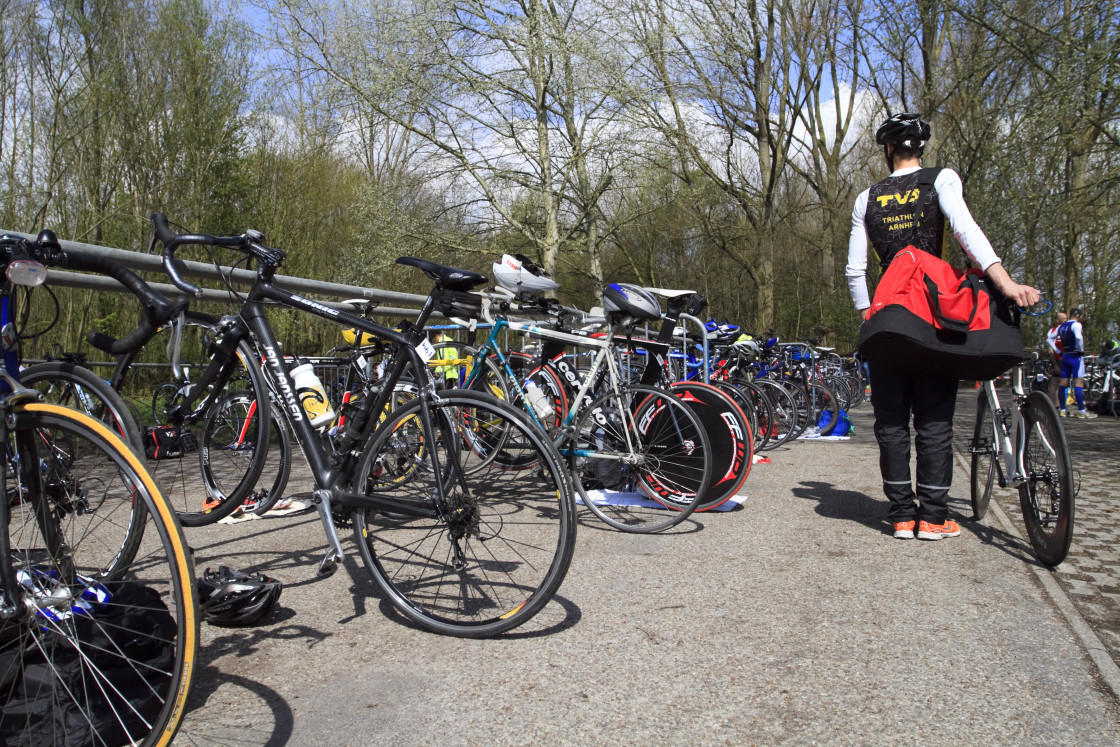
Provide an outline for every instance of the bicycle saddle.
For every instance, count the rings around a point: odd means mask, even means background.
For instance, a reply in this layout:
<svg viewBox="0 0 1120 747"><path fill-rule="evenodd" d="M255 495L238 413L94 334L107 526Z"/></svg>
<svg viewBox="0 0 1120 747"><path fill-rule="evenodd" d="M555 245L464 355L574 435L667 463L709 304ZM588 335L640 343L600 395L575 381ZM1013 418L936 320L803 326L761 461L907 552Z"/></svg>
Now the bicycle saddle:
<svg viewBox="0 0 1120 747"><path fill-rule="evenodd" d="M666 289L646 287L645 290L665 298L671 299L683 296L695 295L696 291L690 290L680 290Z"/></svg>
<svg viewBox="0 0 1120 747"><path fill-rule="evenodd" d="M426 274L442 288L465 291L487 282L488 278L483 275L467 270L450 267L414 257L400 257L395 261L399 264L416 267Z"/></svg>

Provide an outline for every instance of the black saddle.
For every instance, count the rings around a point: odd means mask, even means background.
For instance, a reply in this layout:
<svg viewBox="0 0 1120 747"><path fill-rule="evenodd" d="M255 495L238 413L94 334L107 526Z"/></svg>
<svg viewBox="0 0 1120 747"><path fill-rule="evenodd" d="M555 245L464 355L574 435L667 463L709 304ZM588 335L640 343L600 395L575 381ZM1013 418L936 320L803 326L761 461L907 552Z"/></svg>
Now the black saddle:
<svg viewBox="0 0 1120 747"><path fill-rule="evenodd" d="M395 261L400 264L416 267L437 283L438 287L454 290L466 291L489 281L486 276L470 271L442 265L415 257L400 257Z"/></svg>

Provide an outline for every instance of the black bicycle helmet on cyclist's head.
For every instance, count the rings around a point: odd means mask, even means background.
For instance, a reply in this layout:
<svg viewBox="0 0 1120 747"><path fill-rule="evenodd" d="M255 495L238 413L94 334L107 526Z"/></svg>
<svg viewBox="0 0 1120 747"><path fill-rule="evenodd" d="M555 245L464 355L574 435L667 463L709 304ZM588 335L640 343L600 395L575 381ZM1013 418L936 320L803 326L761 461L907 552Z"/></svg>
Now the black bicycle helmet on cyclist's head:
<svg viewBox="0 0 1120 747"><path fill-rule="evenodd" d="M661 319L661 307L655 296L645 289L637 285L626 283L612 283L602 290L602 307L608 322L629 325L641 321L655 321Z"/></svg>
<svg viewBox="0 0 1120 747"><path fill-rule="evenodd" d="M250 575L226 566L220 566L216 573L207 568L203 576L198 579L197 586L199 591L201 612L211 624L235 626L252 624L263 618L274 606L282 591L282 583L259 573Z"/></svg>
<svg viewBox="0 0 1120 747"><path fill-rule="evenodd" d="M877 143L883 145L891 144L916 151L924 147L930 138L931 132L929 124L917 113L901 113L889 117L876 131L875 138Z"/></svg>

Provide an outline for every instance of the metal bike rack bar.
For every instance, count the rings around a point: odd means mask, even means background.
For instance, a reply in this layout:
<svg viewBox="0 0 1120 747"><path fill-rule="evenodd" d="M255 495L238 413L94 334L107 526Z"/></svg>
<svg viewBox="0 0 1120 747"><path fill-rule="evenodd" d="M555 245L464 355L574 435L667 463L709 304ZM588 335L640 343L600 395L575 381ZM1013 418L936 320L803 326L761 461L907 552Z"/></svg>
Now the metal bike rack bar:
<svg viewBox="0 0 1120 747"><path fill-rule="evenodd" d="M373 301L394 303L415 309L423 304L428 295L404 293L287 276L278 275L275 279L277 284L293 292L331 296L341 298L360 298ZM162 256L60 239L61 248L112 259L131 269L148 272L163 273ZM228 277L231 282L248 287L257 278L254 271L217 266L201 262L177 260L182 274L219 281ZM84 285L70 286L102 290L121 288L115 281L108 280L108 285L95 286L88 284L93 276L52 271L48 274L48 283L52 274L58 277L57 285L66 285L71 282L80 282ZM228 291L212 290L206 300L230 301ZM181 291L168 284L154 285L167 295L181 295ZM36 235L0 229L0 233L34 239ZM384 313L395 313L403 309L386 309Z"/></svg>
<svg viewBox="0 0 1120 747"><path fill-rule="evenodd" d="M681 314L680 321L687 321L695 325L698 329L702 342L702 361L703 383L710 383L710 358L709 343L705 326L703 321L693 316L686 314ZM683 325L679 325L682 337L682 347L687 353L687 331Z"/></svg>

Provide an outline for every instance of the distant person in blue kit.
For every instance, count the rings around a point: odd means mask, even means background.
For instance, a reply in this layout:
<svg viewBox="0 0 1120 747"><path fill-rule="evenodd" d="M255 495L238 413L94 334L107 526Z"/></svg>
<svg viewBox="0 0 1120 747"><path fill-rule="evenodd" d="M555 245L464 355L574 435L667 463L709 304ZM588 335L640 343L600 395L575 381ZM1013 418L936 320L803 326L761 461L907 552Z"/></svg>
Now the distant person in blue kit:
<svg viewBox="0 0 1120 747"><path fill-rule="evenodd" d="M869 245L874 249L884 271L899 251L910 245L941 258L947 224L961 246L1005 297L1022 307L1032 306L1040 299L1037 289L1013 282L967 207L960 178L952 169L923 169L919 160L931 134L929 125L916 113L891 116L876 132L876 142L882 146L891 175L859 195L853 210L846 274L852 298L861 320L866 320L871 301L865 284ZM888 360L873 360L870 366L875 435L880 449L880 468L895 538L935 540L960 535L960 526L948 517L948 497L953 471L952 425L958 381L912 374L891 366ZM914 422L917 475L913 482L910 467L910 421ZM921 187L931 182L932 194L927 198Z"/></svg>
<svg viewBox="0 0 1120 747"><path fill-rule="evenodd" d="M1073 379L1074 396L1078 410L1077 417L1085 419L1097 418L1097 414L1086 410L1084 399L1084 377L1085 373L1084 354L1084 332L1082 322L1082 312L1078 307L1069 310L1069 319L1058 326L1055 339L1047 339L1052 351L1062 357L1058 383L1059 387L1059 412L1062 417L1069 417L1067 401L1069 382Z"/></svg>

